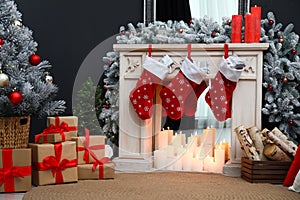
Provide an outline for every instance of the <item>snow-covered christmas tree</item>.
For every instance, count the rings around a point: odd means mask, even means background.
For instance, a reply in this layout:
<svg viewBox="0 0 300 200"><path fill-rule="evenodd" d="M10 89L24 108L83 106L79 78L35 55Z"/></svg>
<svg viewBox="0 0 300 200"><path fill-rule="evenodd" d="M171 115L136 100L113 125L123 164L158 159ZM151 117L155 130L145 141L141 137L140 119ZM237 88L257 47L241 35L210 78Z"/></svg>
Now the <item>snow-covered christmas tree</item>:
<svg viewBox="0 0 300 200"><path fill-rule="evenodd" d="M48 61L42 61L40 57L36 54L37 50L37 42L34 41L31 30L22 24L21 14L17 9L15 2L11 0L0 0L0 116L4 117L13 116L38 116L57 115L65 110L65 102L60 100L56 102L54 99L58 89L53 82L53 78L50 73L52 67Z"/></svg>

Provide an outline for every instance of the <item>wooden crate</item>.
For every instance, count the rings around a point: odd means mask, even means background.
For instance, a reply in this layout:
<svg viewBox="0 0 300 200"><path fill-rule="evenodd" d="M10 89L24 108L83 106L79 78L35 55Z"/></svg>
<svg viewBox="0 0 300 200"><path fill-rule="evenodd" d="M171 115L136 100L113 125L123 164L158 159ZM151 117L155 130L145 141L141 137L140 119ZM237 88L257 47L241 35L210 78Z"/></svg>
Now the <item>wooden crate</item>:
<svg viewBox="0 0 300 200"><path fill-rule="evenodd" d="M242 159L241 178L245 180L252 183L264 183L281 184L283 183L287 173L291 164L291 162L274 161L255 161L248 159L250 158L243 157Z"/></svg>

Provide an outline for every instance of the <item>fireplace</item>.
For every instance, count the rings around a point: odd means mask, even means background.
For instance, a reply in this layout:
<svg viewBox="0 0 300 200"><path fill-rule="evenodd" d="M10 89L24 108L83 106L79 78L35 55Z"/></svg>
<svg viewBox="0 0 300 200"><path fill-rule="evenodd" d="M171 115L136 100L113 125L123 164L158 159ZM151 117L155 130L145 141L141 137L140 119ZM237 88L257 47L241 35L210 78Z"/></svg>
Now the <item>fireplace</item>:
<svg viewBox="0 0 300 200"><path fill-rule="evenodd" d="M147 56L148 45L144 44L115 44L114 50L120 52L120 79L119 83L120 91L120 103L119 107L120 111L119 124L119 157L114 159L117 170L124 172L145 172L154 170L153 159L153 151L157 149L158 139L155 135L162 129L162 109L160 105L160 97L156 94L156 103L154 107L154 113L152 118L147 120L140 120L134 111L129 100L129 93L134 87L142 71L142 64ZM239 143L232 129L240 125L261 127L262 82L263 56L263 50L268 49L268 44L264 43L255 43L251 44L229 44L229 55L237 55L244 61L246 65L233 95L232 104L232 118L226 123L230 123L229 133L230 135L230 164L226 167L235 166L240 167L242 154ZM219 65L224 54L224 44L192 44L192 50L191 55L194 61L201 62L206 62L209 68L209 78L213 78L217 72ZM158 60L167 54L174 60L179 63L187 56L187 44L154 44L152 47L152 57Z"/></svg>

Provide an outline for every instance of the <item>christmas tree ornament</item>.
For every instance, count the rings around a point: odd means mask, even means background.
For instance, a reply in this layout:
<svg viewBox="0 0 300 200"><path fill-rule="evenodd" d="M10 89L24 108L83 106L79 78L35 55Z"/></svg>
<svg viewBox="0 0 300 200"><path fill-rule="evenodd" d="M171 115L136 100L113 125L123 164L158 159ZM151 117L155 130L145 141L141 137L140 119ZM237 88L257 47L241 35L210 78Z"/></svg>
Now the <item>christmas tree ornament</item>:
<svg viewBox="0 0 300 200"><path fill-rule="evenodd" d="M0 45L1 47L4 43L4 39L2 38L0 38Z"/></svg>
<svg viewBox="0 0 300 200"><path fill-rule="evenodd" d="M34 54L29 57L29 61L31 65L36 66L39 64L40 64L41 60L41 58L36 54Z"/></svg>
<svg viewBox="0 0 300 200"><path fill-rule="evenodd" d="M17 105L21 103L23 98L21 93L17 91L14 91L10 93L8 97L11 103L15 105Z"/></svg>
<svg viewBox="0 0 300 200"><path fill-rule="evenodd" d="M290 52L294 55L298 54L296 53L298 52L294 49Z"/></svg>
<svg viewBox="0 0 300 200"><path fill-rule="evenodd" d="M269 25L273 25L274 23L274 21L273 20L269 20L268 23Z"/></svg>
<svg viewBox="0 0 300 200"><path fill-rule="evenodd" d="M51 75L47 74L45 77L45 81L51 83L53 83L53 77Z"/></svg>
<svg viewBox="0 0 300 200"><path fill-rule="evenodd" d="M211 34L211 37L214 37L212 38L216 37L216 32L214 30Z"/></svg>
<svg viewBox="0 0 300 200"><path fill-rule="evenodd" d="M290 126L293 126L294 125L294 121L292 120L290 120L289 123Z"/></svg>
<svg viewBox="0 0 300 200"><path fill-rule="evenodd" d="M168 117L172 119L177 120L183 116L185 108L185 105L189 106L189 104L195 103L200 95L206 88L206 84L203 80L207 77L207 66L197 66L191 62L190 58L186 57L182 64L178 73L167 86L162 89L160 93L160 96L162 100L162 105ZM187 102L187 98L191 93L193 94L191 98L189 98L189 102ZM190 111L186 114L192 115L194 110Z"/></svg>
<svg viewBox="0 0 300 200"><path fill-rule="evenodd" d="M107 104L105 104L104 107L105 109L109 109L111 107Z"/></svg>
<svg viewBox="0 0 300 200"><path fill-rule="evenodd" d="M279 42L281 43L285 42L284 41L283 37L281 36L280 35Z"/></svg>
<svg viewBox="0 0 300 200"><path fill-rule="evenodd" d="M0 71L0 87L6 87L4 86L8 85L9 81L9 77L4 73L2 73L1 69Z"/></svg>
<svg viewBox="0 0 300 200"><path fill-rule="evenodd" d="M229 118L231 118L232 105L232 97L240 76L245 66L245 64L239 57L235 56L230 56L227 58L223 58L219 68L219 70L215 77L212 81L211 86L208 92L205 97L206 102L210 107L215 117L219 121L224 121Z"/></svg>
<svg viewBox="0 0 300 200"><path fill-rule="evenodd" d="M109 65L110 66L114 63L111 61L108 63Z"/></svg>
<svg viewBox="0 0 300 200"><path fill-rule="evenodd" d="M284 83L287 83L288 82L288 78L286 77L284 77L283 80Z"/></svg>
<svg viewBox="0 0 300 200"><path fill-rule="evenodd" d="M273 86L271 85L269 85L268 88L269 91L273 91Z"/></svg>
<svg viewBox="0 0 300 200"><path fill-rule="evenodd" d="M16 20L13 21L13 23L16 27L17 26L21 28L23 25L20 21L16 19Z"/></svg>
<svg viewBox="0 0 300 200"><path fill-rule="evenodd" d="M178 33L183 33L185 31L182 29L177 30L180 32Z"/></svg>
<svg viewBox="0 0 300 200"><path fill-rule="evenodd" d="M158 61L148 56L147 56L143 65L143 70L141 75L137 82L135 87L130 93L129 97L133 107L135 111L142 120L151 119L153 111L152 107L153 105L153 100L157 86L161 84L162 80L164 80L167 75L169 71L169 64L165 64Z"/></svg>
<svg viewBox="0 0 300 200"><path fill-rule="evenodd" d="M126 31L125 32L125 27L123 26L121 26L119 31L120 31L121 36L122 35L125 35Z"/></svg>
<svg viewBox="0 0 300 200"><path fill-rule="evenodd" d="M231 25L232 21L233 20L229 19L226 21L227 25Z"/></svg>

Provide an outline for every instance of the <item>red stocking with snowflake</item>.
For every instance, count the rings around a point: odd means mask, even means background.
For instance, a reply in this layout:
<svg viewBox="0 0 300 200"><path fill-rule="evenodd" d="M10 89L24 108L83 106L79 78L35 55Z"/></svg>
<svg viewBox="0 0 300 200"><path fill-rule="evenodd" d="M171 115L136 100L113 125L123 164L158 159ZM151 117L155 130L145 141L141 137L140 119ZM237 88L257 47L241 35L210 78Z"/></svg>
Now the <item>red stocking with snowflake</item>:
<svg viewBox="0 0 300 200"><path fill-rule="evenodd" d="M224 121L229 118L231 118L232 105L232 96L237 84L237 83L245 65L237 56L231 56L226 59L223 57L220 67L218 72L212 81L211 86L208 93L206 94L205 99L212 111L215 117L219 121Z"/></svg>
<svg viewBox="0 0 300 200"><path fill-rule="evenodd" d="M194 94L189 99L194 101L202 92L205 89L206 85L202 80L206 77L207 71L206 66L204 67L194 65L188 57L183 62L178 73L168 85L161 90L160 95L162 101L162 105L166 112L168 116L172 119L177 120L181 118L184 112L184 105L188 105L190 103L186 101L188 96L192 93ZM194 92L197 91L197 94Z"/></svg>
<svg viewBox="0 0 300 200"><path fill-rule="evenodd" d="M167 64L162 62L160 62L152 58L147 56L143 66L144 69L134 89L130 92L130 96L129 97L135 111L142 120L145 120L151 118L152 114L153 98L155 94L155 91L158 85L160 85L162 81L166 76L168 72L168 65L171 63Z"/></svg>

